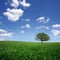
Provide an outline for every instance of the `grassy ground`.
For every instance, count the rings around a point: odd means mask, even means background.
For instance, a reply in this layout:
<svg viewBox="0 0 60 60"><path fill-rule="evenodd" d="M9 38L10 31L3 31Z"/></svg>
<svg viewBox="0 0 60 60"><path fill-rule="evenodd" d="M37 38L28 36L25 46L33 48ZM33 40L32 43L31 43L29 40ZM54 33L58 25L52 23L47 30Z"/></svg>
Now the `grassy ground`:
<svg viewBox="0 0 60 60"><path fill-rule="evenodd" d="M11 41L13 42L4 41L2 42L1 40L0 45L0 60L60 60L60 43L39 43L25 42L15 42Z"/></svg>

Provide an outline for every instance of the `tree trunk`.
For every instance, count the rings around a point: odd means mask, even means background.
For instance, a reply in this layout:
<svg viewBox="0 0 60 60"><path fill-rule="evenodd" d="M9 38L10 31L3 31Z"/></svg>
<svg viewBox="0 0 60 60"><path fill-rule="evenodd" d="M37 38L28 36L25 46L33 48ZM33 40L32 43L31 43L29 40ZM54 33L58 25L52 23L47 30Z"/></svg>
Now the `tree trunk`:
<svg viewBox="0 0 60 60"><path fill-rule="evenodd" d="M40 42L43 43L43 41Z"/></svg>

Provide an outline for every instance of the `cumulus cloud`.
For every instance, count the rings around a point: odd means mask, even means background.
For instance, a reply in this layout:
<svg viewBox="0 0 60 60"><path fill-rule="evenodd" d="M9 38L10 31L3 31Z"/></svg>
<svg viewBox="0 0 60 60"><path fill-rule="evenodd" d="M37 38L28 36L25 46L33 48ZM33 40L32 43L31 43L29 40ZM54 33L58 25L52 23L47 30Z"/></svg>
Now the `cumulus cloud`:
<svg viewBox="0 0 60 60"><path fill-rule="evenodd" d="M22 0L21 2L20 0L20 4L24 7L30 7L32 5L28 3L27 4L26 0Z"/></svg>
<svg viewBox="0 0 60 60"><path fill-rule="evenodd" d="M28 24L24 25L26 26L21 26L21 28L30 28L30 25Z"/></svg>
<svg viewBox="0 0 60 60"><path fill-rule="evenodd" d="M2 40L6 40L4 39L11 37L14 33L6 31L7 30L1 29L0 30L0 42Z"/></svg>
<svg viewBox="0 0 60 60"><path fill-rule="evenodd" d="M12 0L11 6L15 8L17 8L19 5L19 1L17 0Z"/></svg>
<svg viewBox="0 0 60 60"><path fill-rule="evenodd" d="M60 24L55 24L51 27L56 28L60 28Z"/></svg>
<svg viewBox="0 0 60 60"><path fill-rule="evenodd" d="M3 33L1 34L0 35L2 37L11 37L13 33Z"/></svg>
<svg viewBox="0 0 60 60"><path fill-rule="evenodd" d="M2 29L0 29L0 33L7 33L7 31Z"/></svg>
<svg viewBox="0 0 60 60"><path fill-rule="evenodd" d="M23 14L24 11L21 9L12 9L8 8L6 13L5 11L3 14L8 17L8 20L15 22L19 20L19 19Z"/></svg>
<svg viewBox="0 0 60 60"><path fill-rule="evenodd" d="M54 30L54 29L50 32L52 32L54 36L60 36L60 30Z"/></svg>
<svg viewBox="0 0 60 60"><path fill-rule="evenodd" d="M28 7L32 5L28 3L27 4L26 0L11 0L13 1L8 1L10 6L12 7L12 9L8 8L6 9L7 11L2 13L9 18L7 19L14 22L15 22L19 20L19 18L23 15L24 11L25 10L19 9L18 8L19 6ZM7 5L7 2L4 4Z"/></svg>
<svg viewBox="0 0 60 60"><path fill-rule="evenodd" d="M40 27L36 27L36 29L45 29L49 30L50 28L47 26L38 26Z"/></svg>
<svg viewBox="0 0 60 60"><path fill-rule="evenodd" d="M19 0L21 1L17 0L12 0L11 6L15 8L16 8L21 5L24 7L30 7L32 5L28 3L27 4L26 0Z"/></svg>
<svg viewBox="0 0 60 60"><path fill-rule="evenodd" d="M36 21L38 21L40 23L48 23L50 19L48 18L43 17L39 17L39 19L38 17Z"/></svg>
<svg viewBox="0 0 60 60"><path fill-rule="evenodd" d="M25 30L24 32L23 30L19 33L24 34Z"/></svg>

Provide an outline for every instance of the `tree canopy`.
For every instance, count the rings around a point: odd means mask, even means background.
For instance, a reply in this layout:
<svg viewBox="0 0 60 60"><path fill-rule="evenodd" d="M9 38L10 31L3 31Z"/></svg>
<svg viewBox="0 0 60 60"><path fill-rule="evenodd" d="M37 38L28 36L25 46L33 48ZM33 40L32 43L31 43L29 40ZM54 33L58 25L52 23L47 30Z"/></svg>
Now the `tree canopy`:
<svg viewBox="0 0 60 60"><path fill-rule="evenodd" d="M46 33L42 32L43 33L38 33L36 36L36 40L38 40L42 42L44 41L48 41L50 38Z"/></svg>

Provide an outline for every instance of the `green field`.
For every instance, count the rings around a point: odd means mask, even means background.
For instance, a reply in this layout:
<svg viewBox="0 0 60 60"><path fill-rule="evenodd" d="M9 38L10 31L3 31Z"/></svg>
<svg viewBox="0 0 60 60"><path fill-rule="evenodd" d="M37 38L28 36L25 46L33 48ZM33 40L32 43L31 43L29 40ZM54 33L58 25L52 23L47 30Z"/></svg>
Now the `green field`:
<svg viewBox="0 0 60 60"><path fill-rule="evenodd" d="M5 41L1 41L0 44L0 60L60 60L60 43L44 43L30 42L17 42L9 41L11 42Z"/></svg>

